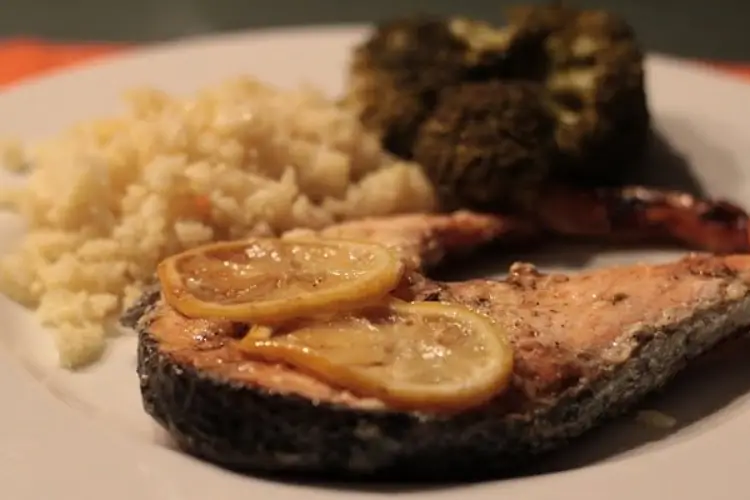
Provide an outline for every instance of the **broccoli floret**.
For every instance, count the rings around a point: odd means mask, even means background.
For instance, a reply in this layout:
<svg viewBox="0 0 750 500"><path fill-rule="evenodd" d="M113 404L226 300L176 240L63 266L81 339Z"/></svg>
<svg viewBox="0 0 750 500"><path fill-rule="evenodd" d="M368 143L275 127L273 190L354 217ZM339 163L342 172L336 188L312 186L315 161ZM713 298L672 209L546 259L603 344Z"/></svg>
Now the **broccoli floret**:
<svg viewBox="0 0 750 500"><path fill-rule="evenodd" d="M458 81L463 71L465 45L452 34L443 20L428 18L410 18L396 20L379 26L371 37L354 50L349 79L349 91L344 103L357 111L364 126L380 134L385 148L402 157L409 157L413 137L417 128L434 103L434 95L437 90Z"/></svg>
<svg viewBox="0 0 750 500"><path fill-rule="evenodd" d="M627 177L628 169L645 151L650 133L650 120L645 87L642 52L636 41L633 29L621 18L609 12L593 10L579 10L556 6L520 8L513 18L521 29L547 32L545 47L549 63L545 84L552 97L558 118L557 137L558 152L554 161L554 172L558 178L581 184L597 184L620 182Z"/></svg>
<svg viewBox="0 0 750 500"><path fill-rule="evenodd" d="M623 182L633 163L645 151L651 129L644 82L643 57L630 26L620 18L607 12L579 10L555 5L514 7L508 14L509 25L499 28L483 22L459 18L447 19L416 17L384 23L354 52L346 103L356 111L365 126L379 133L384 147L402 158L417 160L442 191L444 202L476 207L511 207L543 180L571 182L581 185Z"/></svg>
<svg viewBox="0 0 750 500"><path fill-rule="evenodd" d="M571 70L567 73L559 72L550 83L551 92L554 97L558 123L556 134L557 149L555 161L555 176L559 179L581 185L618 183L627 179L630 167L640 159L646 149L650 134L650 121L645 92L641 85L625 86L621 84L634 74L626 69L610 68L586 75L584 70Z"/></svg>
<svg viewBox="0 0 750 500"><path fill-rule="evenodd" d="M442 90L435 110L419 129L414 148L414 160L422 166L437 189L444 208L466 207L490 210L514 208L527 203L547 176L551 154L554 147L554 118L546 101L546 92L541 84L530 82L509 82L493 81L468 83Z"/></svg>
<svg viewBox="0 0 750 500"><path fill-rule="evenodd" d="M535 67L530 54L537 52L529 50L530 41L519 39L513 30L499 30L486 23L461 18L443 19L424 17L413 17L392 21L378 26L371 37L354 50L349 76L348 93L343 102L358 113L364 125L380 134L384 147L400 157L410 158L414 137L419 126L436 105L438 92L447 87L467 81L509 76L522 66Z"/></svg>

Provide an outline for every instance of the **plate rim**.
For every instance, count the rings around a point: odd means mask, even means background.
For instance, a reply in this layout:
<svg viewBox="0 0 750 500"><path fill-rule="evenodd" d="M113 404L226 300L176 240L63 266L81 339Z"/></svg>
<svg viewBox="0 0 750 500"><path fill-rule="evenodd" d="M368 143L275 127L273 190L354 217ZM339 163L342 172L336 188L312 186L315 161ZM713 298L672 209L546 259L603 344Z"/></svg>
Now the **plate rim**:
<svg viewBox="0 0 750 500"><path fill-rule="evenodd" d="M244 41L250 39L275 38L283 35L296 37L310 35L316 36L325 33L343 35L355 34L360 36L373 26L365 23L339 23L337 24L303 25L294 25L275 27L261 27L249 30L240 30L217 33L203 33L154 42L132 45L124 45L121 50L68 66L53 68L36 75L32 75L0 87L0 96L16 92L22 92L39 85L49 85L51 81L61 78L73 78L92 72L105 71L111 66L126 64L129 60L165 56L174 51L181 51L196 47L206 47ZM662 64L692 72L695 76L699 75L741 87L749 85L740 77L731 75L700 61L674 55L658 51L647 51L645 55L647 64Z"/></svg>

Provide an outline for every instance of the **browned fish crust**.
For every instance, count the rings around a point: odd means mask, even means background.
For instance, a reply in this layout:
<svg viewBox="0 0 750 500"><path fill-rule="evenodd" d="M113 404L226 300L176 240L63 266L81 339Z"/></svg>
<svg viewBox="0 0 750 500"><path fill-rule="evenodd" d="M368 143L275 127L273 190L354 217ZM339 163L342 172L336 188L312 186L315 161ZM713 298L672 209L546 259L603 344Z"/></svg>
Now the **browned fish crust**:
<svg viewBox="0 0 750 500"><path fill-rule="evenodd" d="M559 447L598 424L625 411L649 393L663 386L690 361L720 342L750 326L750 256L711 257L695 256L660 266L632 266L587 272L574 276L544 276L525 266L516 266L507 282L477 281L452 284L425 282L413 287L414 298L457 302L491 315L507 326L517 352L513 389L486 407L454 415L406 413L389 410L384 405L311 382L289 378L286 388L282 377L291 370L239 359L234 348L233 324L183 318L163 303L158 288L150 289L122 320L138 330L138 371L145 410L166 428L183 450L231 469L256 472L305 472L328 476L380 476L434 480L494 478L527 463L529 459Z"/></svg>

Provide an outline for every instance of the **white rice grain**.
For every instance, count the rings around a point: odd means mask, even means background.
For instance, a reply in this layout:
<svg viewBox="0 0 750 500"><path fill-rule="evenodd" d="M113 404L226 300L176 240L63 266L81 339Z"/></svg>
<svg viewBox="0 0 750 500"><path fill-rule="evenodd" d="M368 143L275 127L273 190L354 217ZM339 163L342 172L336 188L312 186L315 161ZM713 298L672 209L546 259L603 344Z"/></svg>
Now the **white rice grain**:
<svg viewBox="0 0 750 500"><path fill-rule="evenodd" d="M397 160L381 149L376 138L362 128L356 117L315 90L278 90L252 78L240 78L202 90L190 98L177 98L155 89L139 89L126 94L127 110L123 115L78 124L56 137L28 149L32 168L22 190L0 190L0 204L18 212L29 226L26 236L14 251L0 260L0 289L9 296L36 310L43 323L56 329L55 339L62 366L77 367L97 359L105 347L106 327L152 277L157 263L168 255L221 238L237 238L253 234L278 234L292 228L318 228L343 220L365 216L430 211L436 206L432 188L416 165ZM25 146L15 142L5 148L4 165L18 172L26 160Z"/></svg>

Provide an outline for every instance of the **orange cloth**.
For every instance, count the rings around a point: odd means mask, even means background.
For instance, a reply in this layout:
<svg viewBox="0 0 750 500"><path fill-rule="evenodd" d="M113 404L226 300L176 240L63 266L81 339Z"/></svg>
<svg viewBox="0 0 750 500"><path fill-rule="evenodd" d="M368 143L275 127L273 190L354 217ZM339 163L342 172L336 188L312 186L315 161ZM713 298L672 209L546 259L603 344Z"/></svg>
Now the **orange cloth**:
<svg viewBox="0 0 750 500"><path fill-rule="evenodd" d="M0 41L0 86L18 82L26 78L49 71L95 59L127 49L128 45L122 44L92 43L76 43L70 44L54 43L31 38L20 38ZM712 66L742 77L750 79L750 62L747 66L735 64L708 63Z"/></svg>
<svg viewBox="0 0 750 500"><path fill-rule="evenodd" d="M23 79L54 69L79 63L116 52L125 48L125 45L93 43L60 44L46 42L34 39L12 39L0 41L0 86L17 82Z"/></svg>
<svg viewBox="0 0 750 500"><path fill-rule="evenodd" d="M730 73L750 80L750 63L746 64L742 64L734 63L730 64L722 63L708 63L714 67L726 71Z"/></svg>

